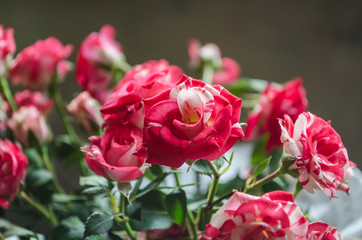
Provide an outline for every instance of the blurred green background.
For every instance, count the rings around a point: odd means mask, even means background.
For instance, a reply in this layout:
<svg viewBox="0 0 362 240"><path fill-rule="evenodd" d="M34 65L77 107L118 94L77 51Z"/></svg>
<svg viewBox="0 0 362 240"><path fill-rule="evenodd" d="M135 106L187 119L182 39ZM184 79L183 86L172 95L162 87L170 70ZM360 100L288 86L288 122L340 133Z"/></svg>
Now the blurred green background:
<svg viewBox="0 0 362 240"><path fill-rule="evenodd" d="M211 42L219 45L224 55L235 59L241 64L243 71L241 75L280 82L284 82L298 76L303 78L310 105L310 111L327 120L332 120L332 126L339 132L352 160L362 167L362 146L361 142L362 130L361 122L362 116L362 1L278 1L194 1L190 0L176 1L169 0L135 1L88 0L58 1L41 0L33 1L2 1L0 7L0 24L14 28L18 51L40 39L55 36L65 44L71 43L76 48L70 59L74 62L77 49L84 38L92 31L97 31L105 24L111 24L116 28L118 41L122 44L128 61L133 65L151 59L166 58L170 63L179 65L188 73L187 40L193 37L204 43ZM70 101L78 89L72 73L61 87L66 100ZM62 126L52 114L53 126ZM56 131L62 132L61 128Z"/></svg>

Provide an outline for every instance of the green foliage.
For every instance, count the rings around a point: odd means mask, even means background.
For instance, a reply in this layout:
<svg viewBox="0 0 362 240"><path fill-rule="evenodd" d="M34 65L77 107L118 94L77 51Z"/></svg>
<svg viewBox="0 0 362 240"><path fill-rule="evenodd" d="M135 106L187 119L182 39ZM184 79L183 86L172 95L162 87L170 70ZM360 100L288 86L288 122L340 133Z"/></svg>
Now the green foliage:
<svg viewBox="0 0 362 240"><path fill-rule="evenodd" d="M255 178L260 175L263 171L269 164L272 157L271 156L267 158L258 165L253 175L253 177L252 175L249 179L251 180Z"/></svg>
<svg viewBox="0 0 362 240"><path fill-rule="evenodd" d="M113 225L113 216L98 213L94 213L87 219L84 233L84 237L90 236L92 235L96 235L108 232L112 227Z"/></svg>
<svg viewBox="0 0 362 240"><path fill-rule="evenodd" d="M179 189L167 195L166 199L165 200L166 205L166 209L169 215L173 221L181 226L182 230L185 223L185 217L187 209L187 201L185 192L181 189Z"/></svg>
<svg viewBox="0 0 362 240"><path fill-rule="evenodd" d="M37 235L33 232L29 230L13 224L6 220L0 218L0 232L4 238L16 236L23 237L33 237L37 239L38 239Z"/></svg>
<svg viewBox="0 0 362 240"><path fill-rule="evenodd" d="M83 187L82 193L85 194L95 194L107 192L108 188L108 183L106 178L96 175L92 175L90 176L84 176L80 177L80 181L79 182L80 186Z"/></svg>
<svg viewBox="0 0 362 240"><path fill-rule="evenodd" d="M236 83L230 86L225 86L226 89L233 94L239 96L243 93L246 92L262 92L266 87L268 83L266 80L255 79L251 78L243 77L236 82Z"/></svg>
<svg viewBox="0 0 362 240"><path fill-rule="evenodd" d="M209 165L208 166L207 160L201 159L196 161L192 164L191 169L196 172L196 173L205 175L212 176L213 172Z"/></svg>
<svg viewBox="0 0 362 240"><path fill-rule="evenodd" d="M133 198L138 198L143 196L153 190L157 188L160 183L170 174L171 174L171 172L167 172L165 173L164 173L160 176L155 179L148 184L147 186L136 193L135 193Z"/></svg>
<svg viewBox="0 0 362 240"><path fill-rule="evenodd" d="M85 225L84 224L78 217L72 216L61 221L59 225L55 228L50 237L50 240L66 240L64 239L71 240L80 240L83 238L83 234Z"/></svg>
<svg viewBox="0 0 362 240"><path fill-rule="evenodd" d="M153 229L167 229L171 227L173 223L172 219L170 218L166 209L165 204L166 194L159 191L154 190L147 193L140 198L135 200L142 208L140 220L132 219L130 221L132 228L137 231L141 231ZM133 201L132 204L136 204Z"/></svg>

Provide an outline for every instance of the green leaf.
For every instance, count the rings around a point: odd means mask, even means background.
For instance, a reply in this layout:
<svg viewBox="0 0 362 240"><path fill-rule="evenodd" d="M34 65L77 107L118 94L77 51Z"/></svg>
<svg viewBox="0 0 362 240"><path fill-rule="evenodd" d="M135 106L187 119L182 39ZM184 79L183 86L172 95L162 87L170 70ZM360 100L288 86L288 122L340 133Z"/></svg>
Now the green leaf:
<svg viewBox="0 0 362 240"><path fill-rule="evenodd" d="M94 213L96 214L91 215L87 220L84 233L84 237L85 237L93 235L101 234L109 231L113 225L113 216L107 215L103 215L98 213Z"/></svg>
<svg viewBox="0 0 362 240"><path fill-rule="evenodd" d="M271 156L269 157L260 163L256 170L255 171L252 177L250 177L251 180L255 178L262 173L263 170L268 166L271 159Z"/></svg>
<svg viewBox="0 0 362 240"><path fill-rule="evenodd" d="M167 229L171 227L173 223L166 210L165 205L165 201L166 195L159 191L150 191L145 195L131 203L133 204L136 202L142 207L141 216L141 221L130 219L131 227L136 231L143 231L153 229Z"/></svg>
<svg viewBox="0 0 362 240"><path fill-rule="evenodd" d="M147 185L146 187L139 192L138 192L134 198L138 198L142 196L143 196L156 188L170 173L171 175L171 172L167 172L162 175L158 177Z"/></svg>
<svg viewBox="0 0 362 240"><path fill-rule="evenodd" d="M268 81L264 80L250 78L244 77L240 79L236 82L236 83L230 86L225 86L226 89L230 92L235 95L239 95L244 92L261 92L267 87L268 83Z"/></svg>
<svg viewBox="0 0 362 240"><path fill-rule="evenodd" d="M84 196L80 195L76 195L60 194L56 193L52 195L52 199L54 202L63 203L67 203L73 201L79 201L88 199Z"/></svg>
<svg viewBox="0 0 362 240"><path fill-rule="evenodd" d="M82 191L83 194L96 194L104 192L106 192L108 188L108 180L103 177L95 175L90 175L92 176L81 176L79 182L80 186L84 187L84 189Z"/></svg>
<svg viewBox="0 0 362 240"><path fill-rule="evenodd" d="M165 201L166 205L166 209L169 215L173 221L181 226L182 230L185 222L185 217L187 209L187 201L185 193L182 189L180 189L168 195L167 196Z"/></svg>
<svg viewBox="0 0 362 240"><path fill-rule="evenodd" d="M52 180L52 173L47 170L43 169L38 169L36 170L30 171L27 176L26 181L27 185L31 187L32 188L36 188L48 183Z"/></svg>
<svg viewBox="0 0 362 240"><path fill-rule="evenodd" d="M26 155L29 161L29 164L35 167L36 168L42 168L43 166L43 164L42 159L40 155L37 150L33 148L29 148L24 150L24 154Z"/></svg>
<svg viewBox="0 0 362 240"><path fill-rule="evenodd" d="M1 219L0 217L0 232L5 238L8 237L16 236L29 237L33 237L37 239L38 239L37 235L33 232L25 228L15 225L4 219Z"/></svg>
<svg viewBox="0 0 362 240"><path fill-rule="evenodd" d="M144 176L142 176L142 177L138 179L134 187L130 196L132 198L136 195L139 190L141 184L143 180Z"/></svg>
<svg viewBox="0 0 362 240"><path fill-rule="evenodd" d="M83 238L84 229L85 225L84 224L78 217L72 216L61 221L59 225L55 228L50 237L50 240L65 240L63 239L72 240L79 240Z"/></svg>
<svg viewBox="0 0 362 240"><path fill-rule="evenodd" d="M207 160L201 159L196 161L192 164L191 169L197 173L206 175L211 176L212 176L213 172L209 165L208 166Z"/></svg>
<svg viewBox="0 0 362 240"><path fill-rule="evenodd" d="M256 141L254 147L251 160L251 164L254 166L258 165L261 162L267 157L266 154L265 150L266 148L266 144L269 137L267 134L264 134L264 136Z"/></svg>

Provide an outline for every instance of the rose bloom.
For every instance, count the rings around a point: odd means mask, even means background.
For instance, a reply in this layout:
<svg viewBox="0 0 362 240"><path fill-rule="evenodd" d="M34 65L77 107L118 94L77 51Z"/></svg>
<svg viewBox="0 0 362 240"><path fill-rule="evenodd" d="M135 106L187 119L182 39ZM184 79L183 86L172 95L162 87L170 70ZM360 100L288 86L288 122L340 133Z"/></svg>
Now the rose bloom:
<svg viewBox="0 0 362 240"><path fill-rule="evenodd" d="M211 63L213 67L218 68L220 68L222 64L221 51L219 47L215 44L211 43L206 44L202 46L200 42L196 39L191 39L189 42L188 50L188 54L190 59L190 64L192 68L197 68L201 67L202 63L202 62L206 62Z"/></svg>
<svg viewBox="0 0 362 240"><path fill-rule="evenodd" d="M16 48L15 42L13 37L14 33L13 29L11 28L4 29L3 25L0 25L0 76L2 76L5 74L7 61L9 57L10 56L15 52Z"/></svg>
<svg viewBox="0 0 362 240"><path fill-rule="evenodd" d="M94 126L101 127L103 120L100 111L100 104L96 99L92 98L90 94L86 91L85 91L81 93L75 98L67 105L67 109L70 113L74 115L78 121L84 128L86 131L90 132L95 128L91 126Z"/></svg>
<svg viewBox="0 0 362 240"><path fill-rule="evenodd" d="M267 87L261 94L259 102L253 112L249 114L247 122L247 127L245 130L245 136L248 141L268 133L269 137L267 142L266 149L268 153L276 147L281 147L280 137L281 131L278 122L278 118L282 118L284 114L288 114L294 122L299 115L307 109L308 103L305 90L302 86L302 79L298 78L296 80L290 81L285 84L281 87L270 84Z"/></svg>
<svg viewBox="0 0 362 240"><path fill-rule="evenodd" d="M48 115L53 106L53 104L52 100L48 99L42 92L27 90L25 90L21 92L17 92L14 96L14 100L16 104L19 108L21 107L34 106L44 115Z"/></svg>
<svg viewBox="0 0 362 240"><path fill-rule="evenodd" d="M40 143L44 143L51 139L52 135L50 130L46 122L45 117L35 106L28 106L20 108L12 114L11 118L9 118L7 124L13 133L15 138L20 142L23 146L28 147L29 143L28 144L29 130L33 133Z"/></svg>
<svg viewBox="0 0 362 240"><path fill-rule="evenodd" d="M241 72L241 69L238 63L234 60L230 58L224 57L222 60L221 68L220 70L215 72L213 76L213 81L212 79L213 84L228 85L235 83L240 76Z"/></svg>
<svg viewBox="0 0 362 240"><path fill-rule="evenodd" d="M310 223L308 227L308 235L307 239L310 240L342 240L342 238L340 234L337 230L337 229L325 223L321 222L312 222L314 223Z"/></svg>
<svg viewBox="0 0 362 240"><path fill-rule="evenodd" d="M139 65L134 66L124 77L115 88L111 96L111 101L101 108L102 115L106 122L120 121L124 124L131 123L142 129L144 114L142 100L152 97L165 90L172 88L179 81L182 76L183 72L179 67L170 64L164 59L157 61L151 60Z"/></svg>
<svg viewBox="0 0 362 240"><path fill-rule="evenodd" d="M97 174L106 178L119 182L127 182L141 177L150 165L145 163L145 159L134 154L141 147L142 141L142 131L139 129L131 125L124 126L118 125L112 125L107 127L102 137L96 136L89 138L91 145L82 148L81 150L86 153L85 158L86 163L91 170Z"/></svg>
<svg viewBox="0 0 362 240"><path fill-rule="evenodd" d="M347 184L347 179L354 175L350 166L356 166L348 158L347 151L344 146L338 133L331 127L330 122L325 122L324 120L309 112L301 113L294 124L292 120L288 115L284 115L284 120L278 120L282 131L281 137L281 141L284 145L284 150L283 155L296 158L295 162L289 169L295 169L300 173L299 180L305 190L314 194L314 189L324 191L327 196L332 197L337 189L343 190L348 192L349 188Z"/></svg>
<svg viewBox="0 0 362 240"><path fill-rule="evenodd" d="M19 147L6 139L4 140L0 139L0 206L4 208L10 208L10 203L17 195L20 183L24 181L26 173L26 169L28 165L28 161L25 155L21 151Z"/></svg>
<svg viewBox="0 0 362 240"><path fill-rule="evenodd" d="M108 88L112 80L113 75L111 71L115 65L124 60L124 57L121 45L115 41L115 31L113 27L109 25L106 25L101 28L100 33L94 32L87 36L81 45L77 56L76 71L76 78L78 83L83 89L88 91L92 96L102 103L105 103L108 93Z"/></svg>
<svg viewBox="0 0 362 240"><path fill-rule="evenodd" d="M281 191L274 191L259 197L254 196L239 192L235 192L231 198L215 213L210 222L206 227L205 234L200 240L216 240L235 239L252 240L272 239L285 240L296 239L305 240L308 227L308 222L303 215L299 207L294 203L293 194Z"/></svg>
<svg viewBox="0 0 362 240"><path fill-rule="evenodd" d="M244 135L239 123L241 105L242 99L236 97L220 86L212 86L207 84L202 81L193 79L184 75L179 84L174 87L159 94L152 98L144 100L145 104L144 149L148 163L164 165L176 168L180 167L186 160L196 160L202 158L211 161L220 157L234 145L238 141L243 139Z"/></svg>
<svg viewBox="0 0 362 240"><path fill-rule="evenodd" d="M45 40L38 40L32 45L22 50L11 64L10 72L10 76L13 84L23 84L26 88L34 90L41 90L45 88L49 85L54 74L61 78L64 77L70 68L70 64L64 59L70 56L73 47L70 45L63 46L61 42L54 37L50 37Z"/></svg>

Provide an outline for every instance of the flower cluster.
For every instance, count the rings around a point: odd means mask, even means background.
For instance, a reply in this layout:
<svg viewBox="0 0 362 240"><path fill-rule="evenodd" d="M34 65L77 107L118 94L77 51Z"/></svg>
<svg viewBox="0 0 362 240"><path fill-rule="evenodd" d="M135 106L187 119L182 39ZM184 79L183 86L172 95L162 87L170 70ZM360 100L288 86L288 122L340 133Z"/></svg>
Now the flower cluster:
<svg viewBox="0 0 362 240"><path fill-rule="evenodd" d="M82 89L66 106L58 88L59 83L64 80L72 65L67 59L73 50L71 45L64 45L55 37L39 40L13 57L15 46L12 28L5 29L0 24L0 206L5 209L5 216L12 211L23 211L35 220L40 215L50 222L51 228L39 232L50 239L90 239L89 236L96 235L101 239L194 239L206 240L253 239L304 240L343 239L336 228L320 221L312 222L293 201L304 188L308 193L323 191L332 201L337 190L349 191L348 179L353 176L352 168L357 166L349 158L340 136L329 123L307 111L308 101L300 77L282 85L244 77L240 79L241 68L235 60L221 56L220 48L214 44L201 45L195 38L189 41L190 68L200 71L202 76L187 76L181 68L171 64L166 60L151 60L132 66L127 63L121 44L115 40L115 28L107 25L87 36L78 49L75 66L75 80ZM57 176L62 171L60 163L54 164L55 159L64 161L82 172L76 190L64 190ZM38 238L34 224L26 224L28 230L0 218L0 239L14 235ZM221 188L219 180L237 162L245 162L251 175L241 180L237 175ZM253 153L250 160L230 152L245 138L255 143L249 145ZM55 104L66 134L52 133L49 122ZM250 106L247 124L240 123L243 98ZM297 183L293 194L288 192L290 188L287 178L283 178L284 187L277 178L290 174ZM7 82L23 85L24 89L13 94ZM211 183L200 178L200 174L210 175ZM185 183L183 178L196 179L192 184ZM252 81L257 81L263 89L253 87ZM186 165L187 171L183 171L182 165ZM76 129L76 122L82 128Z"/></svg>

